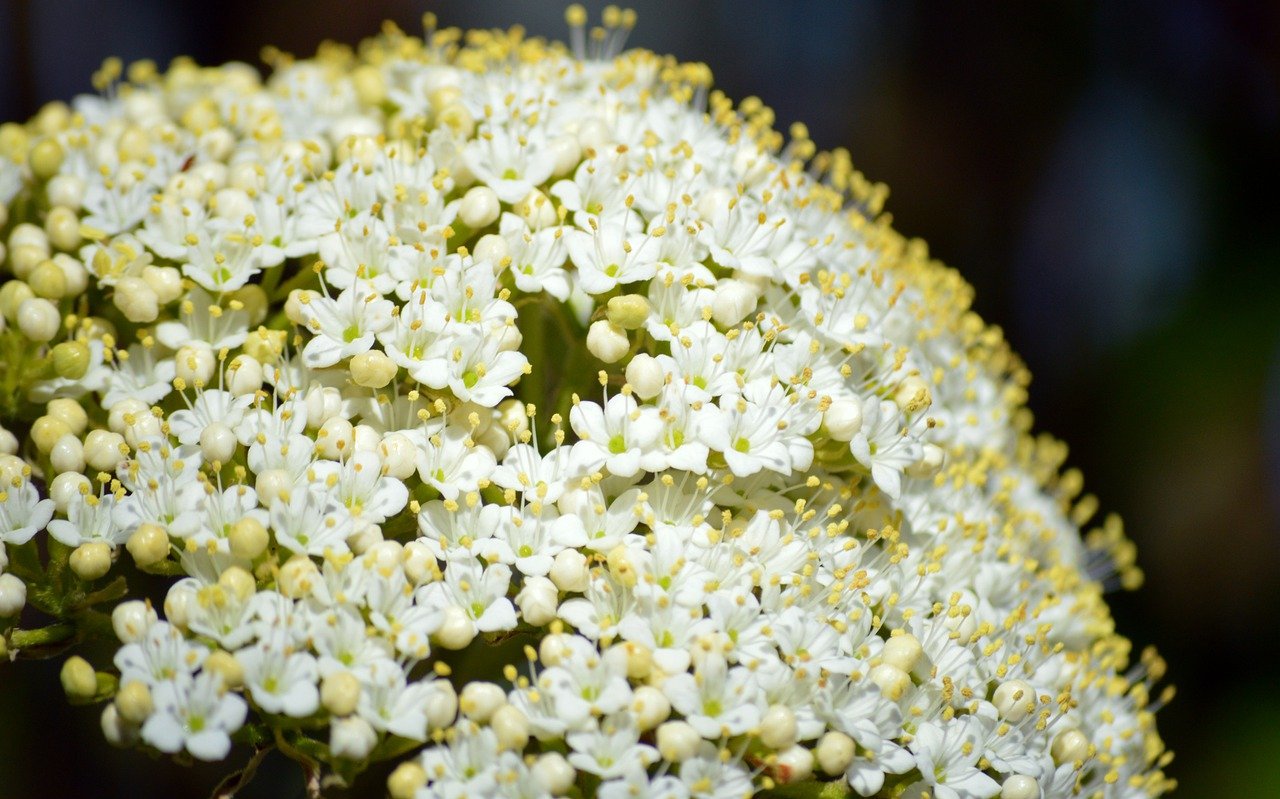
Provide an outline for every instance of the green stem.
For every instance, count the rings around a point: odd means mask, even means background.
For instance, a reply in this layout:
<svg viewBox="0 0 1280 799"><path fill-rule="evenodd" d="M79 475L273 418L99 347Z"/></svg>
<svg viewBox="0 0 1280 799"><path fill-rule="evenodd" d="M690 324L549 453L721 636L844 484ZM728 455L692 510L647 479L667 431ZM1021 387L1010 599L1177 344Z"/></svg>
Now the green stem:
<svg viewBox="0 0 1280 799"><path fill-rule="evenodd" d="M20 650L54 645L62 643L72 638L76 632L76 625L65 622L60 622L45 627L32 630L14 629L7 636L9 650Z"/></svg>

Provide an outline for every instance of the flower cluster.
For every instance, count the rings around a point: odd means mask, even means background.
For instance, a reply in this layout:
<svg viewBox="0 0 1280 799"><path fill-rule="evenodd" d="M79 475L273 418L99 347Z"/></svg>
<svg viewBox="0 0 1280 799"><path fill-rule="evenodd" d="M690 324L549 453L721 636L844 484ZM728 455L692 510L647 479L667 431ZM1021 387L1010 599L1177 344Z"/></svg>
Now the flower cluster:
<svg viewBox="0 0 1280 799"><path fill-rule="evenodd" d="M1094 507L1059 443L1029 434L1024 372L999 335L969 310L970 288L879 216L885 192L853 170L844 152L817 153L800 125L785 140L760 102L733 104L710 88L707 68L621 47L634 15L611 8L594 31L573 6L571 48L504 32L434 30L423 41L390 28L355 51L330 45L309 61L269 52L269 79L243 65L104 65L96 95L48 106L28 124L0 126L2 385L0 449L0 606L9 654L37 653L102 627L121 641L111 664L67 659L62 680L73 701L103 701L102 728L113 743L218 760L236 743L277 748L306 766L313 789L393 758L392 796L740 797L783 787L793 796L1150 797L1169 789L1149 691L1164 669L1153 654L1131 669L1129 643L1115 634L1101 591L1139 578L1117 521L1080 538ZM173 579L154 601L129 589L139 571ZM41 630L15 626L29 595L33 610L56 621Z"/></svg>

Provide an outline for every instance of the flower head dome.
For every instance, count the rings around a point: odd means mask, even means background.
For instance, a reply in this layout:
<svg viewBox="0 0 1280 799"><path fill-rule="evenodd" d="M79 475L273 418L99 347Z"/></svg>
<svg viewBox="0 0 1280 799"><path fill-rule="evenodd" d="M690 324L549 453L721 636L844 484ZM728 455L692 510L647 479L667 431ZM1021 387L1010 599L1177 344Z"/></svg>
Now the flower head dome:
<svg viewBox="0 0 1280 799"><path fill-rule="evenodd" d="M777 789L787 796L1152 797L1170 788L1149 694L1163 667L1153 654L1131 667L1129 643L1116 634L1101 592L1140 577L1117 520L1081 537L1095 507L1056 441L1030 433L1025 371L1000 335L970 311L971 288L879 215L886 191L853 170L845 152L818 153L799 124L784 138L758 101L736 105L712 88L706 67L622 47L635 15L611 8L597 29L573 6L570 48L509 32L428 29L424 40L389 28L355 50L331 45L303 61L275 53L268 79L242 65L104 66L97 96L49 106L28 124L0 128L0 221L5 230L3 423L28 435L6 434L0 521L10 574L0 575L0 614L12 617L26 600L75 628L85 604L109 607L129 592L106 573L172 575L162 608L129 598L110 611L120 646L112 662L69 661L63 679L74 698L104 701L103 728L114 743L219 760L236 740L271 742L308 769L350 783L371 763L396 759L391 795L743 797ZM53 642L55 626L9 633L10 650ZM47 527L51 563L24 556Z"/></svg>

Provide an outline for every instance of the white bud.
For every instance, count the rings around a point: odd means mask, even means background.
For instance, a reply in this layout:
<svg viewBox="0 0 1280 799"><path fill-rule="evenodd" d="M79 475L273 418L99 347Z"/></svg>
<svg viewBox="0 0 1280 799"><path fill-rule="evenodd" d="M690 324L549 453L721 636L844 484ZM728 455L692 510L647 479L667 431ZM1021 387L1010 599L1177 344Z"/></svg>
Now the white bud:
<svg viewBox="0 0 1280 799"><path fill-rule="evenodd" d="M775 704L769 707L759 723L760 741L767 747L777 750L785 749L795 743L798 728L795 713L785 705Z"/></svg>
<svg viewBox="0 0 1280 799"><path fill-rule="evenodd" d="M284 309L285 315L291 323L301 326L306 324L311 315L307 307L310 301L319 296L317 292L304 289L292 289L286 299Z"/></svg>
<svg viewBox="0 0 1280 799"><path fill-rule="evenodd" d="M566 134L562 134L551 139L547 144L546 148L554 161L552 177L559 177L569 174L581 161L582 156L581 149L577 137Z"/></svg>
<svg viewBox="0 0 1280 799"><path fill-rule="evenodd" d="M586 592L589 582L589 572L587 559L580 551L571 548L563 550L556 555L549 573L550 579L561 592Z"/></svg>
<svg viewBox="0 0 1280 799"><path fill-rule="evenodd" d="M361 690L360 682L354 675L347 671L336 671L325 676L321 684L320 693L321 704L330 713L336 716L345 716L354 712L357 706Z"/></svg>
<svg viewBox="0 0 1280 799"><path fill-rule="evenodd" d="M238 222L254 212L253 201L243 189L232 187L220 189L215 193L211 204L215 210L215 216L220 219Z"/></svg>
<svg viewBox="0 0 1280 799"><path fill-rule="evenodd" d="M282 469L268 469L258 474L255 481L255 491L261 504L268 509L274 500L279 499L287 501L289 493L293 486L293 479L288 472Z"/></svg>
<svg viewBox="0 0 1280 799"><path fill-rule="evenodd" d="M459 696L459 708L462 714L468 718L479 723L484 723L488 721L495 711L507 703L506 694L501 687L494 683L482 681L473 681L466 685Z"/></svg>
<svg viewBox="0 0 1280 799"><path fill-rule="evenodd" d="M351 379L358 385L366 388L379 389L388 385L395 377L399 369L398 365L388 356L380 350L374 349L353 356L350 362Z"/></svg>
<svg viewBox="0 0 1280 799"><path fill-rule="evenodd" d="M638 726L641 731L647 731L656 727L669 717L671 709L669 701L664 693L658 688L647 685L642 685L633 692L631 705L631 709L634 715Z"/></svg>
<svg viewBox="0 0 1280 799"><path fill-rule="evenodd" d="M278 587L281 593L292 599L300 599L310 595L314 588L321 580L319 569L313 561L304 555L296 555L291 558L280 568L278 580Z"/></svg>
<svg viewBox="0 0 1280 799"><path fill-rule="evenodd" d="M774 768L774 773L779 782L786 784L800 782L807 780L813 775L814 755L808 748L798 745L793 745L778 753Z"/></svg>
<svg viewBox="0 0 1280 799"><path fill-rule="evenodd" d="M91 582L100 578L108 573L112 564L111 549L104 541L90 541L79 546L70 554L69 563L73 572L83 580Z"/></svg>
<svg viewBox="0 0 1280 799"><path fill-rule="evenodd" d="M69 699L73 701L85 702L93 698L97 692L97 679L93 667L83 658L79 656L72 656L65 661L60 671L60 682Z"/></svg>
<svg viewBox="0 0 1280 799"><path fill-rule="evenodd" d="M993 697L993 702L1000 716L1011 723L1017 724L1035 711L1037 700L1034 688L1027 682L1015 679L1003 682L995 691Z"/></svg>
<svg viewBox="0 0 1280 799"><path fill-rule="evenodd" d="M634 680L641 680L649 676L653 671L654 664L652 651L649 647L633 642L623 642L611 648L620 648L626 656L627 676Z"/></svg>
<svg viewBox="0 0 1280 799"><path fill-rule="evenodd" d="M136 416L126 417L123 432L125 442L131 447L136 448L141 442L151 439L161 437L163 433L160 420L149 410Z"/></svg>
<svg viewBox="0 0 1280 799"><path fill-rule="evenodd" d="M863 418L860 401L850 399L838 399L833 401L824 414L823 419L823 425L832 439L843 442L848 442L861 430Z"/></svg>
<svg viewBox="0 0 1280 799"><path fill-rule="evenodd" d="M700 216L706 219L711 218L717 210L728 208L730 203L738 196L730 190L720 187L716 187L703 192L696 203L696 208Z"/></svg>
<svg viewBox="0 0 1280 799"><path fill-rule="evenodd" d="M42 250L47 258L50 250L49 241L46 232L35 224L25 222L15 225L9 236L8 243L11 250L26 246Z"/></svg>
<svg viewBox="0 0 1280 799"><path fill-rule="evenodd" d="M759 296L752 286L737 280L727 279L721 281L715 289L712 305L713 320L722 327L734 327L754 311L759 300Z"/></svg>
<svg viewBox="0 0 1280 799"><path fill-rule="evenodd" d="M628 362L625 373L625 379L637 396L644 400L652 399L660 392L665 382L665 374L658 360L647 353L639 353Z"/></svg>
<svg viewBox="0 0 1280 799"><path fill-rule="evenodd" d="M1069 729L1057 735L1051 744L1050 752L1055 764L1060 765L1082 761L1089 757L1090 743L1088 737L1078 729Z"/></svg>
<svg viewBox="0 0 1280 799"><path fill-rule="evenodd" d="M573 650L568 646L567 642L571 637L562 633L558 634L554 633L544 637L539 644L538 651L539 659L546 667L553 667L562 662L564 658L572 654Z"/></svg>
<svg viewBox="0 0 1280 799"><path fill-rule="evenodd" d="M17 315L17 325L25 337L34 342L41 343L50 341L56 337L61 327L62 318L56 306L46 299L33 297L25 300L19 305Z"/></svg>
<svg viewBox="0 0 1280 799"><path fill-rule="evenodd" d="M334 416L325 421L321 426L316 437L316 450L322 457L334 460L343 460L353 452L354 439L354 427L349 421L339 416Z"/></svg>
<svg viewBox="0 0 1280 799"><path fill-rule="evenodd" d="M815 754L817 762L824 772L832 776L843 774L852 762L855 753L854 742L849 736L837 731L828 731L819 741Z"/></svg>
<svg viewBox="0 0 1280 799"><path fill-rule="evenodd" d="M363 520L356 519L355 530L351 536L347 539L347 543L353 553L360 555L364 554L366 550L384 541L379 525Z"/></svg>
<svg viewBox="0 0 1280 799"><path fill-rule="evenodd" d="M441 680L431 683L432 691L426 702L425 713L430 730L444 729L452 725L456 718L458 710L458 697L452 685L448 681Z"/></svg>
<svg viewBox="0 0 1280 799"><path fill-rule="evenodd" d="M368 424L358 424L353 427L353 450L359 452L365 452L378 453L381 440L381 434Z"/></svg>
<svg viewBox="0 0 1280 799"><path fill-rule="evenodd" d="M31 440L35 443L38 450L42 453L49 453L57 442L66 435L70 435L70 428L61 420L49 415L45 415L37 419L33 424L29 434Z"/></svg>
<svg viewBox="0 0 1280 799"><path fill-rule="evenodd" d="M401 564L403 545L396 541L380 541L368 547L362 555L364 562L374 569L380 571L394 570Z"/></svg>
<svg viewBox="0 0 1280 799"><path fill-rule="evenodd" d="M558 223L558 217L551 201L539 189L533 189L526 197L514 206L514 210L534 231Z"/></svg>
<svg viewBox="0 0 1280 799"><path fill-rule="evenodd" d="M697 752L702 740L698 732L688 723L684 721L668 721L658 727L656 733L656 742L658 750L662 757L669 762L678 763L688 759Z"/></svg>
<svg viewBox="0 0 1280 799"><path fill-rule="evenodd" d="M367 757L377 743L378 735L369 723L359 715L345 718L332 719L330 726L329 748L334 756L355 761L362 760Z"/></svg>
<svg viewBox="0 0 1280 799"><path fill-rule="evenodd" d="M525 432L529 431L529 427L527 411L525 404L519 400L513 398L502 401L498 406L498 424L505 430L517 438Z"/></svg>
<svg viewBox="0 0 1280 799"><path fill-rule="evenodd" d="M931 394L928 383L918 375L910 375L901 382L895 391L894 396L895 403L906 412L910 413L917 412L926 408L931 404Z"/></svg>
<svg viewBox="0 0 1280 799"><path fill-rule="evenodd" d="M51 260L62 272L65 285L65 297L77 297L84 293L88 285L89 274L81 261L64 253L54 254Z"/></svg>
<svg viewBox="0 0 1280 799"><path fill-rule="evenodd" d="M139 680L131 680L123 685L116 694L114 703L123 719L132 724L141 724L150 716L154 707L151 693L147 685Z"/></svg>
<svg viewBox="0 0 1280 799"><path fill-rule="evenodd" d="M497 460L501 460L509 449L512 443L509 435L495 425L490 425L485 431L476 438L476 443L491 450Z"/></svg>
<svg viewBox="0 0 1280 799"><path fill-rule="evenodd" d="M167 304L179 298L182 294L183 290L181 273L175 268L149 265L143 268L141 276L143 280L155 294L160 304Z"/></svg>
<svg viewBox="0 0 1280 799"><path fill-rule="evenodd" d="M225 423L218 421L213 421L206 426L199 437L199 443L203 457L208 462L214 462L224 464L229 463L234 456L238 445L238 441L234 432Z"/></svg>
<svg viewBox="0 0 1280 799"><path fill-rule="evenodd" d="M912 685L910 677L906 672L896 666L886 663L880 663L871 669L869 679L880 688L883 696L889 699L896 701L901 698Z"/></svg>
<svg viewBox="0 0 1280 799"><path fill-rule="evenodd" d="M133 643L140 640L146 633L149 628L158 621L158 615L147 603L141 600L131 600L119 603L112 611L111 617L112 627L118 639L125 644Z"/></svg>
<svg viewBox="0 0 1280 799"><path fill-rule="evenodd" d="M50 463L55 472L62 473L70 472L74 473L83 472L85 465L83 446L81 442L75 435L69 433L59 438L49 452Z"/></svg>
<svg viewBox="0 0 1280 799"><path fill-rule="evenodd" d="M1040 799L1041 793L1037 780L1032 777L1024 775L1013 775L1006 779L1001 787L1000 799Z"/></svg>
<svg viewBox="0 0 1280 799"><path fill-rule="evenodd" d="M518 708L509 704L505 704L494 712L490 720L490 727L496 735L499 748L519 752L524 749L528 743L530 735L528 718Z"/></svg>
<svg viewBox="0 0 1280 799"><path fill-rule="evenodd" d="M412 441L406 436L400 433L392 433L385 436L378 446L378 451L389 476L402 480L406 479L413 475L416 470L416 462L417 450Z"/></svg>
<svg viewBox="0 0 1280 799"><path fill-rule="evenodd" d="M166 621L180 629L185 631L188 625L191 608L198 606L195 587L189 584L177 583L170 587L166 595L163 605L164 616Z"/></svg>
<svg viewBox="0 0 1280 799"><path fill-rule="evenodd" d="M226 389L234 395L241 396L254 393L262 386L264 375L261 363L251 356L245 354L241 354L232 359L226 371Z"/></svg>
<svg viewBox="0 0 1280 799"><path fill-rule="evenodd" d="M577 132L577 140L582 150L591 149L601 153L613 140L613 135L609 125L597 117L590 117L579 124Z"/></svg>
<svg viewBox="0 0 1280 799"><path fill-rule="evenodd" d="M216 357L209 345L202 343L193 343L181 347L175 355L175 376L187 382L188 386L203 386L208 385L216 367Z"/></svg>
<svg viewBox="0 0 1280 799"><path fill-rule="evenodd" d="M945 459L945 451L940 447L932 443L925 443L922 448L920 460L908 466L905 470L909 475L917 477L928 477L936 473L941 467Z"/></svg>
<svg viewBox="0 0 1280 799"><path fill-rule="evenodd" d="M341 412L342 402L341 392L337 388L322 386L314 381L305 393L305 404L307 411L307 426L316 430L328 419L336 416Z"/></svg>
<svg viewBox="0 0 1280 799"><path fill-rule="evenodd" d="M428 547L420 541L415 540L405 544L402 551L402 560L404 575L415 585L421 585L434 579L438 568L434 555Z"/></svg>
<svg viewBox="0 0 1280 799"><path fill-rule="evenodd" d="M25 584L17 577L10 573L0 574L0 618L15 616L22 610L26 603L27 590Z"/></svg>
<svg viewBox="0 0 1280 799"><path fill-rule="evenodd" d="M472 252L476 260L491 263L496 270L504 259L508 258L510 254L509 244L503 236L495 234L486 234L477 241Z"/></svg>
<svg viewBox="0 0 1280 799"><path fill-rule="evenodd" d="M588 351L598 359L606 363L613 363L625 356L630 349L630 343L625 331L621 328L605 320L599 320L591 324L588 331L586 343Z"/></svg>
<svg viewBox="0 0 1280 799"><path fill-rule="evenodd" d="M51 205L66 207L72 210L78 210L81 206L85 185L83 179L69 174L60 174L51 178L46 186L47 197Z"/></svg>
<svg viewBox="0 0 1280 799"><path fill-rule="evenodd" d="M153 523L143 523L138 526L130 536L126 543L126 548L138 566L144 568L159 562L169 556L170 544L167 532L163 527Z"/></svg>
<svg viewBox="0 0 1280 799"><path fill-rule="evenodd" d="M7 485L16 485L25 481L30 474L30 467L25 461L18 457L10 455L2 455L0 459L0 484Z"/></svg>
<svg viewBox="0 0 1280 799"><path fill-rule="evenodd" d="M137 740L139 736L139 727L129 723L122 718L114 703L108 703L103 709L100 719L100 724L105 740L113 746L120 747L132 746Z"/></svg>
<svg viewBox="0 0 1280 799"><path fill-rule="evenodd" d="M127 275L118 279L115 286L112 299L114 304L131 323L146 323L155 321L159 313L159 302L157 294L142 278Z"/></svg>
<svg viewBox="0 0 1280 799"><path fill-rule="evenodd" d="M501 210L499 198L494 191L486 186L476 186L467 191L460 202L458 209L458 219L471 228L476 229L485 227L497 220Z"/></svg>
<svg viewBox="0 0 1280 799"><path fill-rule="evenodd" d="M895 667L907 673L911 673L924 653L919 641L915 636L908 633L890 637L885 643L880 655L881 662Z"/></svg>
<svg viewBox="0 0 1280 799"><path fill-rule="evenodd" d="M92 483L85 475L79 472L68 471L58 475L50 482L49 497L54 500L55 508L59 513L66 514L73 503L78 503L84 495L92 493Z"/></svg>
<svg viewBox="0 0 1280 799"><path fill-rule="evenodd" d="M15 435L6 428L0 426L0 454L11 455L15 455L19 447L19 443Z"/></svg>
<svg viewBox="0 0 1280 799"><path fill-rule="evenodd" d="M526 579L515 600L523 619L528 623L535 626L542 626L548 624L556 618L559 594L554 583L545 577L533 576Z"/></svg>
<svg viewBox="0 0 1280 799"><path fill-rule="evenodd" d="M108 428L121 435L129 425L127 418L131 416L150 415L150 410L148 406L135 398L130 397L119 400L110 407L108 417ZM93 437L91 432L89 437Z"/></svg>
<svg viewBox="0 0 1280 799"><path fill-rule="evenodd" d="M472 620L461 607L452 605L447 607L444 612L444 620L434 636L437 643L445 649L454 650L462 649L469 645L475 637L477 631Z"/></svg>
<svg viewBox="0 0 1280 799"><path fill-rule="evenodd" d="M87 427L88 419L87 414L79 402L66 398L59 398L49 401L46 410L46 414L61 421L66 424L70 432L77 436L81 435Z"/></svg>
<svg viewBox="0 0 1280 799"><path fill-rule="evenodd" d="M532 775L545 791L555 796L560 796L565 794L575 785L577 773L573 766L568 763L564 756L556 752L547 752L540 756L535 762L531 768Z"/></svg>

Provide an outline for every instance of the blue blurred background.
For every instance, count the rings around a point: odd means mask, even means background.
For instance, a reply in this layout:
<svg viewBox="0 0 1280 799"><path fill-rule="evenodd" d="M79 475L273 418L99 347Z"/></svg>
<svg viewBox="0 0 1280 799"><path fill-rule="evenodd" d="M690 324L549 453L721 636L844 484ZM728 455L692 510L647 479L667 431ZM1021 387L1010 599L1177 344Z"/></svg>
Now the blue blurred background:
<svg viewBox="0 0 1280 799"><path fill-rule="evenodd" d="M719 86L735 99L755 94L776 110L781 128L802 119L820 147L847 146L862 172L893 187L889 207L900 230L927 240L934 254L962 271L977 288L977 310L1005 330L1036 376L1030 396L1040 427L1066 440L1106 512L1122 513L1149 579L1141 593L1111 597L1121 629L1140 645L1158 645L1180 694L1159 716L1184 797L1280 797L1280 695L1273 658L1280 635L1280 207L1280 4L1194 0L948 5L913 2L772 2L765 0L634 2L640 17L630 43L711 65ZM518 22L536 35L563 36L563 2L281 0L271 3L150 0L0 0L0 120L25 119L43 103L89 90L89 77L105 57L257 61L262 44L309 55L323 38L355 43L389 18L416 32L422 11L436 11L443 26L502 27ZM58 691L56 664L0 667L0 796L207 796L220 769L183 770L137 753L111 753L101 741L94 710L68 707ZM244 797L301 796L301 784L287 763L270 762Z"/></svg>

